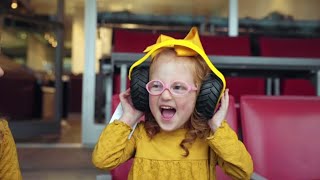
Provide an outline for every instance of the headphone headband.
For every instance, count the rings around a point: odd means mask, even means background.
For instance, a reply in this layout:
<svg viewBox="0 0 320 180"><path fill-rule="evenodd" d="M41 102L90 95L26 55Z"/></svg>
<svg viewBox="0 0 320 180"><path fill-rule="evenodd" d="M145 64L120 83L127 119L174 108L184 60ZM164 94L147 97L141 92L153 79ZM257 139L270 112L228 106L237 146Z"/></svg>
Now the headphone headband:
<svg viewBox="0 0 320 180"><path fill-rule="evenodd" d="M133 68L141 64L150 56L157 50L164 47L168 47L168 48L177 46L181 46L189 48L196 52L204 59L206 63L214 74L218 76L219 78L223 83L223 87L222 92L224 92L226 85L225 79L223 75L213 64L203 50L194 44L187 40L178 39L171 39L173 40L169 40L159 43L155 44L151 50L145 55L140 59L135 62L130 68L128 77L131 81L131 75Z"/></svg>

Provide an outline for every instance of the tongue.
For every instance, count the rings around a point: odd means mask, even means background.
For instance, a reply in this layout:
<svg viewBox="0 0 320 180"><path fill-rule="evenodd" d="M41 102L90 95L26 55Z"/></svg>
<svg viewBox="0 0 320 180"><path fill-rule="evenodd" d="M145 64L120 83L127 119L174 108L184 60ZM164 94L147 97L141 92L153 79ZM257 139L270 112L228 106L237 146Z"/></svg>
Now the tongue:
<svg viewBox="0 0 320 180"><path fill-rule="evenodd" d="M175 112L176 111L172 109L168 110L170 109L166 109L162 111L162 114L164 118L172 118L174 116Z"/></svg>

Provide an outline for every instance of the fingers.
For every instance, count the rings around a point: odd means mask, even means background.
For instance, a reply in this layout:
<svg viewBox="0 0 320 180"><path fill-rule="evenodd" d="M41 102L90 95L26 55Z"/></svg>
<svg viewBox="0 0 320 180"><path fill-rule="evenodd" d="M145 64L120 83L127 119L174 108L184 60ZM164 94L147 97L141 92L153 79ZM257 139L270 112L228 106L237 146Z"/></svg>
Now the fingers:
<svg viewBox="0 0 320 180"><path fill-rule="evenodd" d="M119 94L120 101L123 103L129 103L130 92L130 88L127 89L127 90Z"/></svg>
<svg viewBox="0 0 320 180"><path fill-rule="evenodd" d="M228 109L229 101L229 89L226 89L221 99L221 108L222 108L226 110Z"/></svg>
<svg viewBox="0 0 320 180"><path fill-rule="evenodd" d="M228 108L229 102L229 89L226 89L224 97L225 97L225 104L226 108Z"/></svg>

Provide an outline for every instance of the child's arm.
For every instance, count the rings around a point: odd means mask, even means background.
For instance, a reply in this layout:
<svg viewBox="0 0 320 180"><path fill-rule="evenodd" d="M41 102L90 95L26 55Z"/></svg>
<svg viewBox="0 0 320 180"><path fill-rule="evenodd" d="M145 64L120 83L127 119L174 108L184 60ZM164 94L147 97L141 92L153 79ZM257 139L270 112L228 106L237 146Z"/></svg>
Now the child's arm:
<svg viewBox="0 0 320 180"><path fill-rule="evenodd" d="M94 150L92 159L94 164L99 168L106 169L111 169L119 165L127 160L133 156L135 149L135 137L129 138L128 137L134 126L139 120L143 113L135 109L132 104L130 94L130 89L127 90L119 95L123 112L123 113L119 120L115 121L107 126L103 131L96 145ZM134 133L138 133L137 131Z"/></svg>
<svg viewBox="0 0 320 180"><path fill-rule="evenodd" d="M209 145L216 155L216 157L218 164L223 170L223 171L234 179L249 179L253 171L253 162L250 155L242 142L238 140L238 138L236 134L229 126L224 120L221 125L211 137L207 138Z"/></svg>
<svg viewBox="0 0 320 180"><path fill-rule="evenodd" d="M131 127L123 122L117 120L107 126L103 131L94 149L92 157L93 164L97 167L101 169L112 169L131 158L133 156L135 148L135 138L133 137L129 139L127 138L131 131Z"/></svg>
<svg viewBox="0 0 320 180"><path fill-rule="evenodd" d="M253 163L250 155L241 141L239 141L237 135L228 125L225 120L228 108L229 100L228 90L227 88L221 99L221 105L219 109L209 121L208 123L212 131L213 135L207 139L210 146L217 156L216 158L220 167L224 170L227 174L235 179L249 179L253 171Z"/></svg>

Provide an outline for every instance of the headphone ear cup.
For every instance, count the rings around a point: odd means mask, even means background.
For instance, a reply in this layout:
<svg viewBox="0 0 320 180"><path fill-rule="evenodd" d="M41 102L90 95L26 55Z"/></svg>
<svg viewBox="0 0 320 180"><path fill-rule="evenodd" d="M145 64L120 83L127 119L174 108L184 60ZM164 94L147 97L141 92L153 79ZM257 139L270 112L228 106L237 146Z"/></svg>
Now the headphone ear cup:
<svg viewBox="0 0 320 180"><path fill-rule="evenodd" d="M131 97L133 105L136 109L141 111L145 112L149 111L149 94L147 90L146 89L146 84L148 83L149 79L149 68L147 67L137 67L133 69L131 77L130 90Z"/></svg>
<svg viewBox="0 0 320 180"><path fill-rule="evenodd" d="M223 85L222 81L214 74L210 73L205 79L202 84L200 90L196 103L196 109L202 118L208 119L208 120L212 118L215 109L218 103L219 98L221 93L222 93Z"/></svg>

